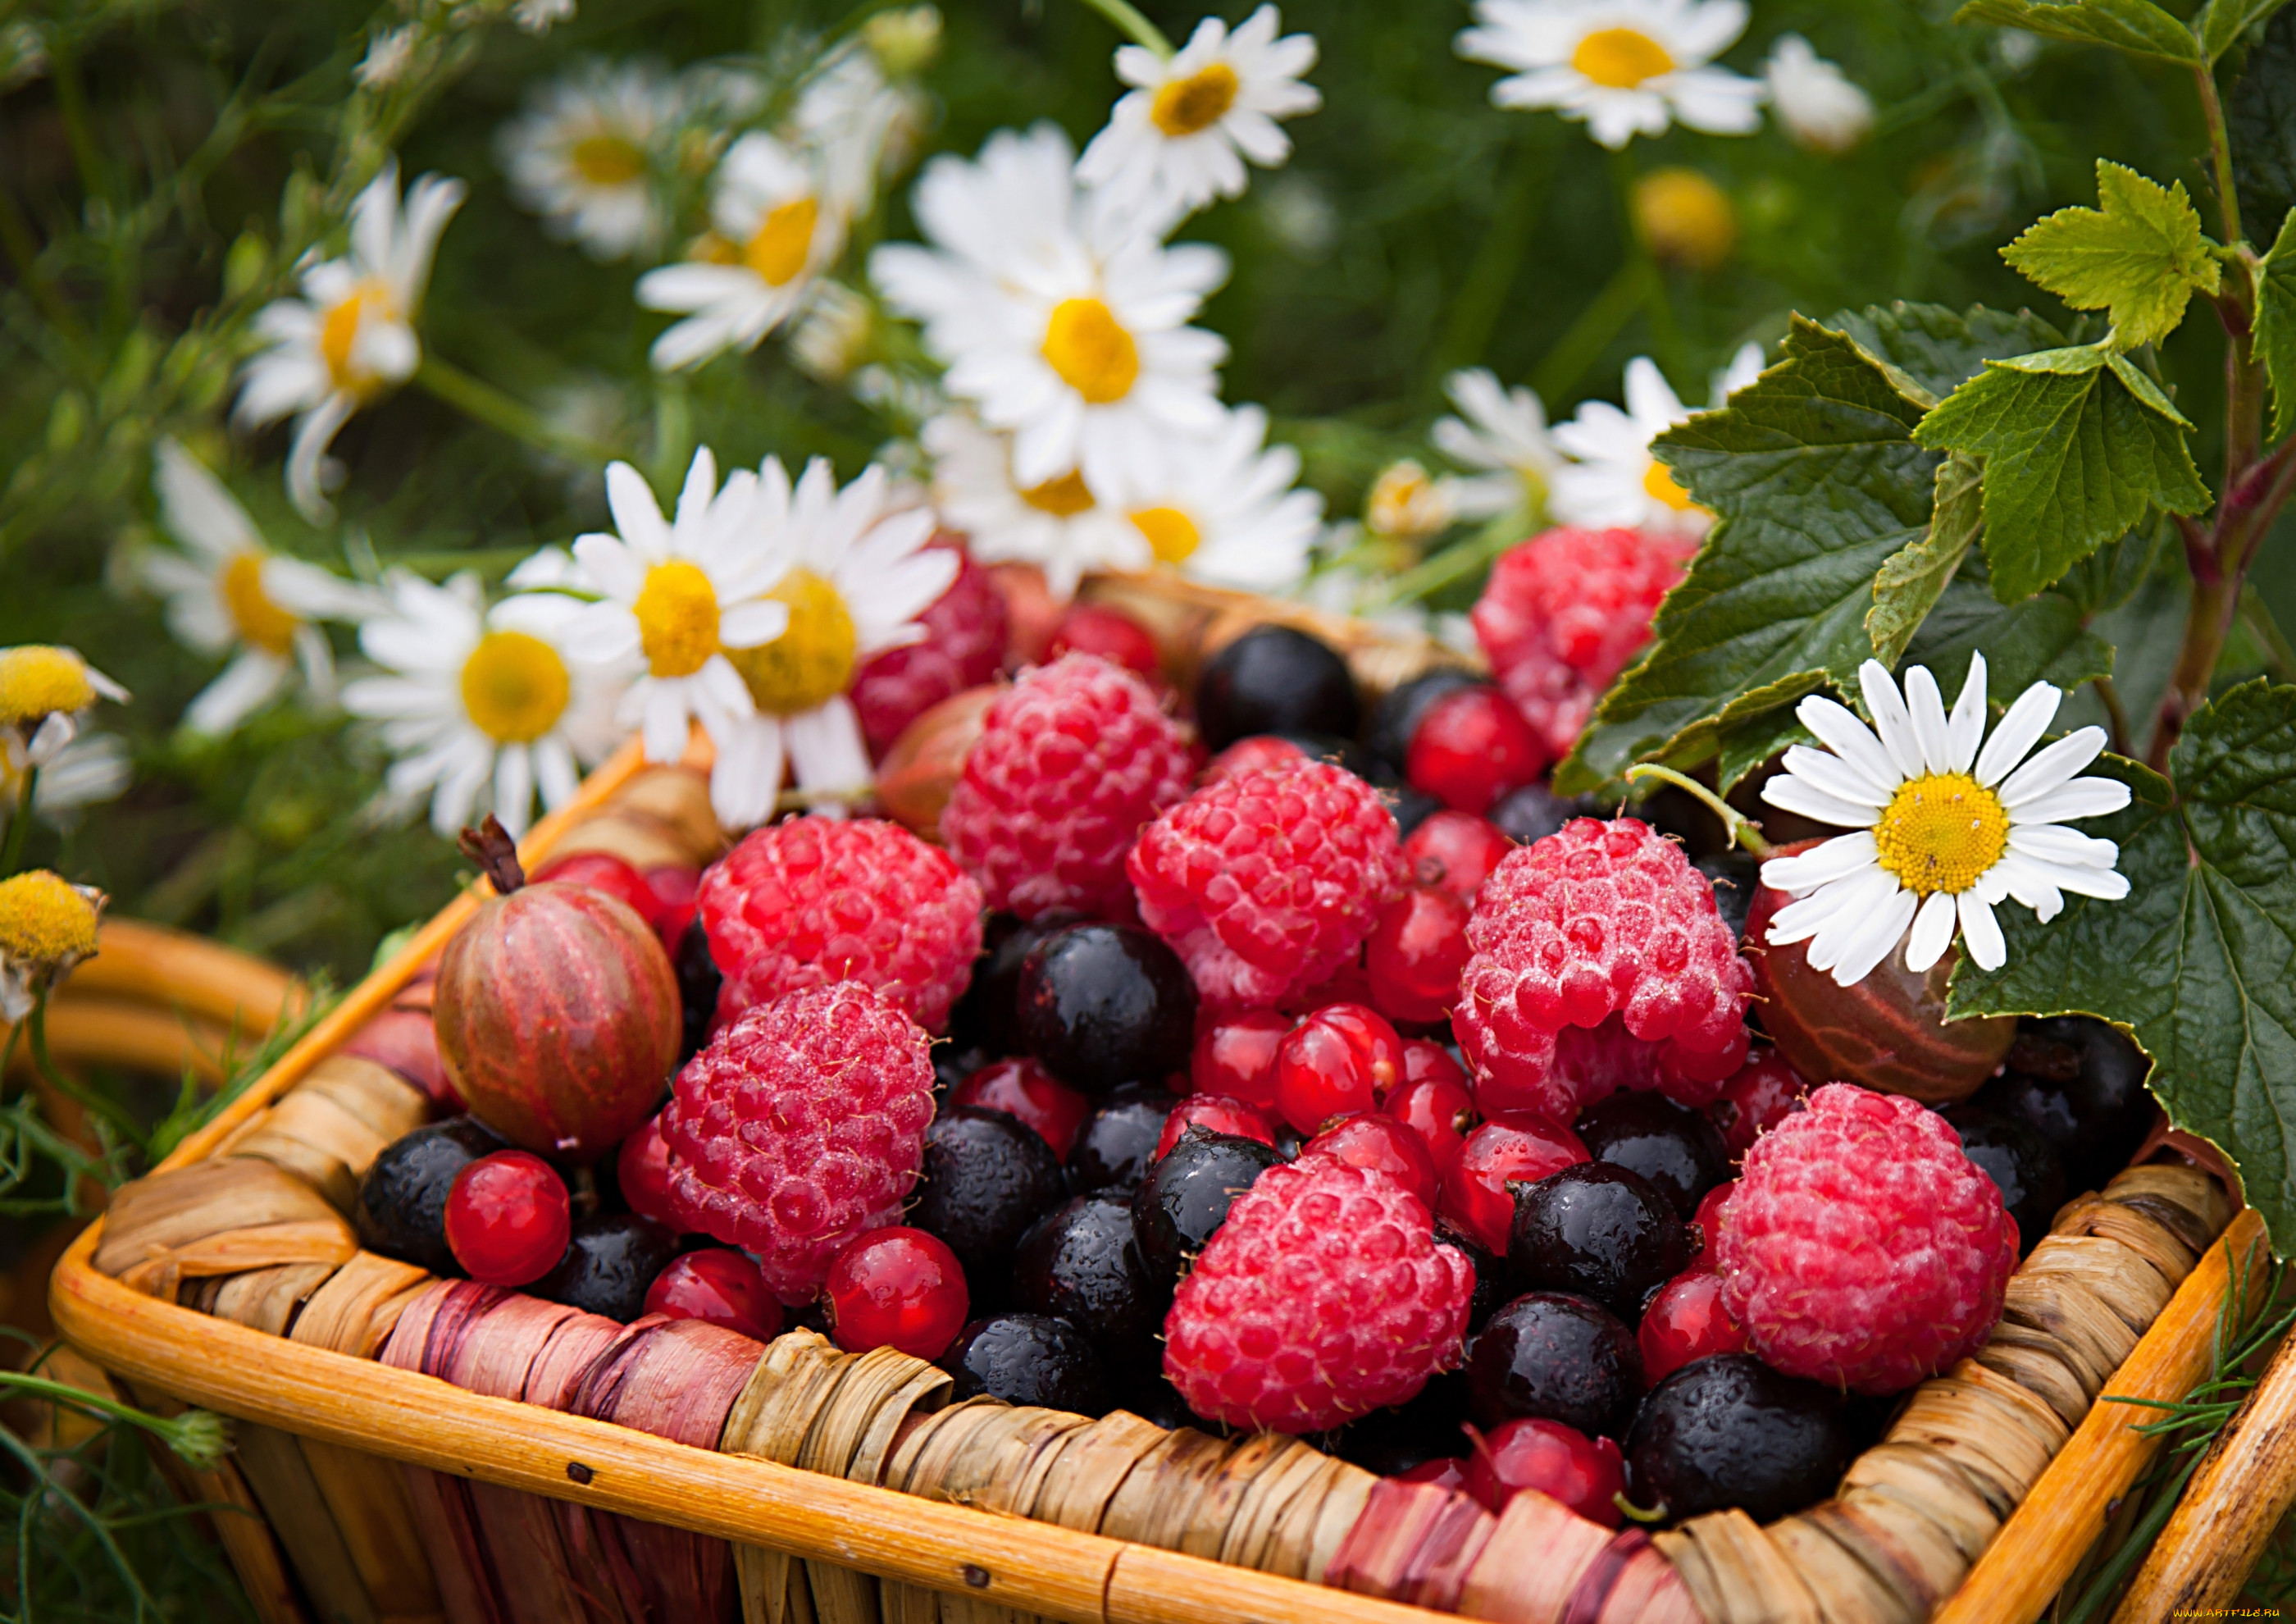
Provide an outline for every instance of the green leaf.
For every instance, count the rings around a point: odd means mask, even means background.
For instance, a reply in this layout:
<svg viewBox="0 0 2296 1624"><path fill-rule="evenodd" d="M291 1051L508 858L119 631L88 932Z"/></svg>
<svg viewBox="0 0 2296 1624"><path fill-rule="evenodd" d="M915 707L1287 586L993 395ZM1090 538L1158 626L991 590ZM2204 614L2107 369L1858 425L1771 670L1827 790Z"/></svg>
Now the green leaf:
<svg viewBox="0 0 2296 1624"><path fill-rule="evenodd" d="M2247 30L2276 13L2288 0L2210 0L2194 21L2194 29L2210 63L2224 54Z"/></svg>
<svg viewBox="0 0 2296 1624"><path fill-rule="evenodd" d="M2037 222L2001 251L2007 264L2077 310L2107 309L2117 345L2124 349L2162 340L2180 324L2193 291L2217 292L2221 269L2209 250L2200 220L2180 181L2165 189L2133 169L2100 159L2095 165L2101 209L2065 208Z"/></svg>
<svg viewBox="0 0 2296 1624"><path fill-rule="evenodd" d="M2200 61L2199 45L2191 29L2150 0L1971 0L1954 15L1956 22L1997 24L2074 42L2110 45L2134 53L2188 64Z"/></svg>
<svg viewBox="0 0 2296 1624"><path fill-rule="evenodd" d="M1875 658L1893 670L1910 640L1955 577L1980 530L1981 520L1981 465L1974 459L1955 453L1939 465L1928 533L1884 562L1873 582L1874 606L1866 612L1865 625Z"/></svg>
<svg viewBox="0 0 2296 1624"><path fill-rule="evenodd" d="M2254 354L2263 361L2273 391L2275 435L2286 435L2296 422L2296 210L2291 210L2284 219L2276 241L2260 266L2257 291L2257 312L2253 340Z"/></svg>
<svg viewBox="0 0 2296 1624"><path fill-rule="evenodd" d="M2126 604L2144 583L2158 556L2168 526L2152 521L2108 544L2067 572L2056 586L2087 618L2108 613Z"/></svg>
<svg viewBox="0 0 2296 1624"><path fill-rule="evenodd" d="M1710 758L1723 726L1788 705L1833 675L1845 681L1872 650L1863 625L1874 573L1887 557L1925 533L1936 456L1911 440L1924 404L1907 394L1885 365L1847 337L1797 316L1784 344L1784 359L1718 412L1704 414L1660 437L1654 450L1720 521L1656 617L1652 644L1611 692L1556 778L1562 793L1612 783L1633 761L1658 754L1677 764Z"/></svg>
<svg viewBox="0 0 2296 1624"><path fill-rule="evenodd" d="M2284 11L2273 18L2225 103L2226 127L2234 160L2235 187L2245 234L2251 242L2266 242L2276 235L2296 200L2296 11Z"/></svg>
<svg viewBox="0 0 2296 1624"><path fill-rule="evenodd" d="M2276 1253L2296 1251L2296 687L2255 680L2226 692L2192 718L2170 758L2171 783L2136 763L2107 756L2091 771L2128 783L2134 800L2123 813L2082 824L2085 832L2118 841L2131 894L2120 903L2068 897L2064 913L2046 925L2014 905L1999 909L2008 955L2002 969L1988 973L1963 962L1951 985L1952 1014L2089 1013L2130 1029L2154 1062L2149 1083L2177 1126L2212 1140L2240 1169L2248 1200L2264 1216Z"/></svg>
<svg viewBox="0 0 2296 1624"><path fill-rule="evenodd" d="M2007 313L1976 305L1961 313L1939 305L1900 301L1835 314L1822 324L1849 335L1869 354L1896 367L1919 385L1933 405L1980 370L1984 362L2063 346L2066 337L2049 323L2028 311Z"/></svg>
<svg viewBox="0 0 2296 1624"><path fill-rule="evenodd" d="M2068 689L2114 669L2114 650L2108 641L2087 629L2079 606L2059 591L2042 592L2005 606L1994 596L1981 554L1972 554L1906 647L1904 664L1928 666L1945 686L1955 687L1972 652L1980 649L1987 656L1989 699L2005 707L2036 679Z"/></svg>
<svg viewBox="0 0 2296 1624"><path fill-rule="evenodd" d="M1789 708L1767 711L1750 719L1723 727L1716 735L1716 760L1719 792L1726 794L1750 774L1792 744L1817 742Z"/></svg>
<svg viewBox="0 0 2296 1624"><path fill-rule="evenodd" d="M1987 457L1983 493L1984 545L1997 595L2006 603L2047 586L2081 559L2139 523L2151 503L2175 513L2198 513L2209 500L2185 440L2186 426L2144 374L2120 357L2087 346L1994 362L1923 419L1914 436L1921 445Z"/></svg>

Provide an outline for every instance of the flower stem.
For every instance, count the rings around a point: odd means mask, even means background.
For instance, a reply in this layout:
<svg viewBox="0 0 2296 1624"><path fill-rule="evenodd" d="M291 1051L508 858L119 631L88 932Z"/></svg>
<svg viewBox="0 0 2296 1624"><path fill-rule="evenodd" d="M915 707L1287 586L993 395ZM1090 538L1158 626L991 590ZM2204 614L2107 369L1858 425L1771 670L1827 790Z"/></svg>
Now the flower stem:
<svg viewBox="0 0 2296 1624"><path fill-rule="evenodd" d="M1587 372L1618 335L1644 300L1646 283L1656 275L1653 264L1640 256L1629 255L1592 301L1583 308L1534 373L1531 387L1551 411L1575 389Z"/></svg>
<svg viewBox="0 0 2296 1624"><path fill-rule="evenodd" d="M440 400L534 449L603 467L620 455L614 449L556 428L533 409L494 386L426 351L412 381Z"/></svg>
<svg viewBox="0 0 2296 1624"><path fill-rule="evenodd" d="M141 1140L133 1120L122 1108L66 1077L57 1069L49 1052L45 1022L50 988L45 981L35 990L32 1006L24 1022L37 1073L61 1095L79 1105L83 1110L131 1141Z"/></svg>
<svg viewBox="0 0 2296 1624"><path fill-rule="evenodd" d="M21 781L16 807L6 833L4 846L0 846L0 878L11 877L20 871L23 849L28 837L33 801L39 768L28 764Z"/></svg>
<svg viewBox="0 0 2296 1624"><path fill-rule="evenodd" d="M1168 62L1175 53L1175 49L1167 37L1128 0L1082 0L1082 4L1103 17L1134 41Z"/></svg>
<svg viewBox="0 0 2296 1624"><path fill-rule="evenodd" d="M135 1426L153 1435L195 1469L211 1469L229 1448L227 1425L214 1413L193 1408L173 1419L160 1417L113 1399L52 1379L0 1370L0 1388L62 1404L98 1416Z"/></svg>
<svg viewBox="0 0 2296 1624"><path fill-rule="evenodd" d="M1498 515L1476 534L1436 553L1422 562L1390 577L1383 589L1366 600L1366 607L1374 609L1421 601L1483 569L1530 531L1530 514L1518 511Z"/></svg>
<svg viewBox="0 0 2296 1624"><path fill-rule="evenodd" d="M1660 780L1688 792L1706 805L1723 822L1728 841L1743 848L1757 858L1767 858L1775 849L1761 833L1759 825L1730 806L1713 791L1676 769L1654 763L1641 763L1628 768L1624 775L1629 783L1648 779Z"/></svg>
<svg viewBox="0 0 2296 1624"><path fill-rule="evenodd" d="M2232 152L2212 63L2195 63L2194 69L2195 86L2209 136L2224 236L2226 246L2243 240L2243 234L2238 202Z"/></svg>

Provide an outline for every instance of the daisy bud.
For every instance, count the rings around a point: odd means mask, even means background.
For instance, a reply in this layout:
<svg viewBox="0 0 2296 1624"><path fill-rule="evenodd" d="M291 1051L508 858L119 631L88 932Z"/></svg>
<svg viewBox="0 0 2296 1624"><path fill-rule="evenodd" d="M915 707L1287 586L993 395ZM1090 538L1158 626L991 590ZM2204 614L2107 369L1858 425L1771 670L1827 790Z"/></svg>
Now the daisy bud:
<svg viewBox="0 0 2296 1624"><path fill-rule="evenodd" d="M0 882L0 1019L19 1022L30 1011L39 992L61 980L74 965L96 953L99 919L108 898L95 888L75 885L47 870L32 870Z"/></svg>
<svg viewBox="0 0 2296 1624"><path fill-rule="evenodd" d="M1654 169L1636 181L1632 199L1636 229L1655 257L1663 263L1699 272L1711 272L1727 260L1735 242L1737 229L1734 209L1726 193L1703 174L1684 167Z"/></svg>
<svg viewBox="0 0 2296 1624"><path fill-rule="evenodd" d="M863 39L887 75L896 78L913 76L926 68L939 52L943 19L936 5L921 4L873 15L862 27Z"/></svg>
<svg viewBox="0 0 2296 1624"><path fill-rule="evenodd" d="M1857 145L1870 129L1875 114L1871 98L1834 64L1818 57L1805 38L1791 33L1779 38L1764 71L1770 95L1780 119L1796 142L1806 149L1838 155Z"/></svg>

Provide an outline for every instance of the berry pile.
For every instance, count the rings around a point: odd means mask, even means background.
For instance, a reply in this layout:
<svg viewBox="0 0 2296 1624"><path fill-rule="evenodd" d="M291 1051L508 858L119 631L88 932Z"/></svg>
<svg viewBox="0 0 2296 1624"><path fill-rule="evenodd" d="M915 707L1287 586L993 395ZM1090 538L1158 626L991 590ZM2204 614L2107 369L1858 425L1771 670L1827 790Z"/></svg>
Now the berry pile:
<svg viewBox="0 0 2296 1624"><path fill-rule="evenodd" d="M581 852L546 870L528 913L560 922L554 954L602 920L634 1006L582 1009L586 1038L636 1076L610 1099L545 1102L555 1141L487 1109L416 1129L375 1160L354 1212L364 1246L623 1320L661 1312L769 1338L793 1316L855 1351L886 1346L941 1363L964 1397L1310 1434L1374 1469L1458 1489L1495 1511L1531 1488L1611 1528L1633 1506L1779 1516L1831 1492L1851 1445L1849 1393L1895 1394L1975 1349L2000 1315L2008 1275L2065 1196L2122 1163L2153 1119L2134 1047L2095 1021L2031 1021L1982 1094L1945 1110L1796 1071L1763 1006L1715 876L1755 890L1752 874L1634 816L1588 816L1545 782L1598 693L1637 646L1681 551L1626 533L1550 532L1503 560L1475 615L1500 683L1431 670L1366 708L1341 655L1298 629L1265 627L1228 642L1183 694L1145 628L1105 606L1070 610L1050 657L990 693L931 824L792 816L753 833L697 874ZM1001 602L969 563L914 647L878 659L856 690L875 745L1008 660ZM424 1085L443 1068L398 1008L365 1050ZM496 917L489 966L516 944ZM683 1058L655 1062L678 1025Z"/></svg>

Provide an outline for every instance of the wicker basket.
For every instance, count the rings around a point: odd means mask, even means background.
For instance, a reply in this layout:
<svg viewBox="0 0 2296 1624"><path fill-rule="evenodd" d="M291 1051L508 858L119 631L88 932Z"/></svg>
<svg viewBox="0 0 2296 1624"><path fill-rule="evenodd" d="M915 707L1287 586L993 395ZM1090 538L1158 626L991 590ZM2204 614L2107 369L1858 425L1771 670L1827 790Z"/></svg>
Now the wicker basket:
<svg viewBox="0 0 2296 1624"><path fill-rule="evenodd" d="M835 1358L801 1332L732 1355L756 1368L720 1396L725 1436L691 1443L583 1415L564 1371L565 1407L484 1395L427 1374L400 1318L458 1312L473 1292L357 1251L340 1213L367 1161L421 1114L416 1091L340 1048L404 994L478 904L459 897L368 978L150 1184L72 1244L53 1277L51 1309L70 1341L147 1404L200 1404L239 1419L234 1459L183 1484L192 1496L256 1513L217 1518L217 1530L266 1620L640 1619L652 1611L637 1553L701 1549L662 1529L733 1543L746 1617L783 1624L1025 1624L1030 1614L1089 1624L1227 1624L1313 1618L1336 1624L1427 1624L1425 1603L1510 1624L1607 1620L2024 1621L2037 1618L2103 1532L2111 1508L2152 1458L2138 1412L2095 1398L2177 1398L2206 1374L2232 1257L2256 1245L2262 1226L2211 1180L2181 1167L2137 1170L2068 1209L2019 1276L2030 1306L1981 1355L1917 1391L1882 1446L1853 1466L1838 1499L1766 1529L1724 1513L1656 1537L1493 1518L1448 1499L1387 1492L1362 1526L1368 1476L1277 1439L1220 1442L1037 1411L938 1411L931 1374ZM1428 644L1287 605L1152 582L1091 583L1151 626L1176 677L1242 626L1280 617L1332 640L1375 692L1445 656ZM615 839L674 838L676 820L630 814L630 796L660 800L660 772L643 772L633 743L531 834L525 857ZM532 1573L470 1546L514 1522L562 1561ZM1907 1474L1949 1483L1966 1516L1906 1513ZM786 1424L810 1381L808 1418L840 1415L830 1393L874 1384L849 1424ZM2126 1264L2142 1289L2110 1290L2095 1270ZM200 1202L229 1200L234 1217L201 1228Z"/></svg>

